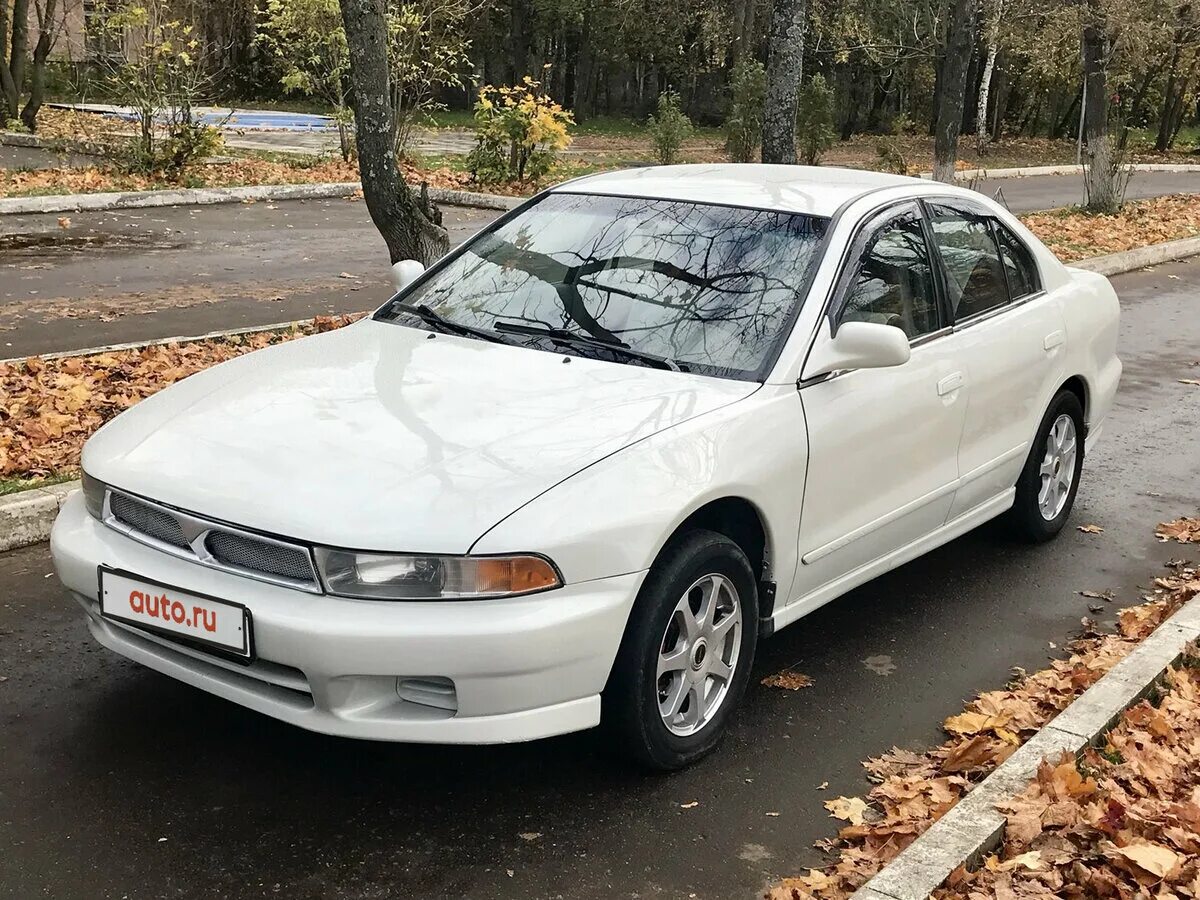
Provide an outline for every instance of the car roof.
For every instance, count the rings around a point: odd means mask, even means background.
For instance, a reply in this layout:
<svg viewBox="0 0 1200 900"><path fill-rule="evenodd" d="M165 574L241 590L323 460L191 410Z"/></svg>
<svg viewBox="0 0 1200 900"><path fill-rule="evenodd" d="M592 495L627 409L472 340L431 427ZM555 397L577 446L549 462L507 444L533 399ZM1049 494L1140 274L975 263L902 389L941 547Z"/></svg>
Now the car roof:
<svg viewBox="0 0 1200 900"><path fill-rule="evenodd" d="M620 195L756 208L829 217L847 202L877 189L922 185L928 186L929 182L909 177L863 170L833 167L756 164L694 164L626 169L581 177L554 188L555 192Z"/></svg>

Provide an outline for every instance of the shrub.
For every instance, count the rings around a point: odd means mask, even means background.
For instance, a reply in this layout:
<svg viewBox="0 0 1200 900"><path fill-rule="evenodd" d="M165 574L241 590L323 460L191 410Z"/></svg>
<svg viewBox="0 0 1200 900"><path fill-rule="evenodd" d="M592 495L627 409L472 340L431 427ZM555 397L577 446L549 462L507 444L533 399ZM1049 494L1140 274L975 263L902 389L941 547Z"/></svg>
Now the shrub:
<svg viewBox="0 0 1200 900"><path fill-rule="evenodd" d="M212 76L207 74L203 59L208 50L195 26L176 19L166 0L131 0L98 18L101 37L124 40L132 49L128 56L104 57L99 63L117 102L133 107L139 134L126 153L130 167L141 172L162 172L177 178L188 165L218 151L223 144L219 130L196 120L192 109L212 87Z"/></svg>
<svg viewBox="0 0 1200 900"><path fill-rule="evenodd" d="M908 170L908 163L902 152L892 143L888 141L880 141L876 146L876 170L904 175Z"/></svg>
<svg viewBox="0 0 1200 900"><path fill-rule="evenodd" d="M486 86L481 89L474 110L476 145L468 157L468 166L475 180L484 183L518 180L538 181L549 172L559 151L565 149L572 142L567 128L574 123L572 115L540 90L541 84L526 75L519 86Z"/></svg>
<svg viewBox="0 0 1200 900"><path fill-rule="evenodd" d="M669 165L678 161L679 151L683 143L691 134L693 130L692 121L681 111L679 94L671 89L659 94L656 113L650 116L647 125L654 147L656 157L661 164Z"/></svg>
<svg viewBox="0 0 1200 900"><path fill-rule="evenodd" d="M807 165L816 165L825 151L833 144L835 137L833 103L833 92L827 85L824 77L818 74L809 79L799 92L797 107L797 149L800 157Z"/></svg>
<svg viewBox="0 0 1200 900"><path fill-rule="evenodd" d="M732 70L730 81L730 108L725 124L727 152L732 162L751 162L761 145L763 106L766 78L765 69L761 62L745 56Z"/></svg>

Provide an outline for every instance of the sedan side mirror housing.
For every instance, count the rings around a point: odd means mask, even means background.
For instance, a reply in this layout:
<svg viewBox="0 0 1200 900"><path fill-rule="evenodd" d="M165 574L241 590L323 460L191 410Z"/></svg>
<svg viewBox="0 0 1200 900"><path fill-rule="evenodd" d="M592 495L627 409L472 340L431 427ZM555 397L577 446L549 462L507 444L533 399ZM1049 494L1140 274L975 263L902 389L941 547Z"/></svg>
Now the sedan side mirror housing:
<svg viewBox="0 0 1200 900"><path fill-rule="evenodd" d="M901 328L880 323L849 321L839 325L836 335L830 336L828 321L823 328L821 335L811 353L803 373L806 380L842 370L892 367L904 364L909 360L911 353L909 338Z"/></svg>
<svg viewBox="0 0 1200 900"><path fill-rule="evenodd" d="M390 275L393 288L398 293L410 285L425 272L425 267L420 261L409 259L399 261L392 265Z"/></svg>

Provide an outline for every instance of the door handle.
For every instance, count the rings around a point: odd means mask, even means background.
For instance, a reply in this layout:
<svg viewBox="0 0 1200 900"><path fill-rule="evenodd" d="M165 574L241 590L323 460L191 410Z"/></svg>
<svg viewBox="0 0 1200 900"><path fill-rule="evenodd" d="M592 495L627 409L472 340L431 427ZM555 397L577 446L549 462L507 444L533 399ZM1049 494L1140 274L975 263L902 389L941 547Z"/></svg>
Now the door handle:
<svg viewBox="0 0 1200 900"><path fill-rule="evenodd" d="M964 378L961 372L955 372L939 380L937 384L938 396L945 396L961 388L964 383Z"/></svg>
<svg viewBox="0 0 1200 900"><path fill-rule="evenodd" d="M1065 343L1065 332L1061 330L1057 330L1045 336L1043 343L1044 349L1048 352Z"/></svg>

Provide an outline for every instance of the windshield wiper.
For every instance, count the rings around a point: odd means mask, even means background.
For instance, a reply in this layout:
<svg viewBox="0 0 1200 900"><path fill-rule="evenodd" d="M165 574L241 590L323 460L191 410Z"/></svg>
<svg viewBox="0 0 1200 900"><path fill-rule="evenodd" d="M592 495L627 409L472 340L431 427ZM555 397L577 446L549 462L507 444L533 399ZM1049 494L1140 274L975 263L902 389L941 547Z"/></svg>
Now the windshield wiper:
<svg viewBox="0 0 1200 900"><path fill-rule="evenodd" d="M469 336L492 342L508 344L509 342L495 332L457 322L444 317L425 304L412 305L405 303L395 303L393 308L416 316L429 325L444 332L464 336Z"/></svg>
<svg viewBox="0 0 1200 900"><path fill-rule="evenodd" d="M579 346L585 346L607 350L648 363L654 367L676 371L687 371L684 367L672 360L652 353L635 349L615 338L609 339L579 334L566 329L549 326L496 320L493 326L495 331L543 337L560 344Z"/></svg>

